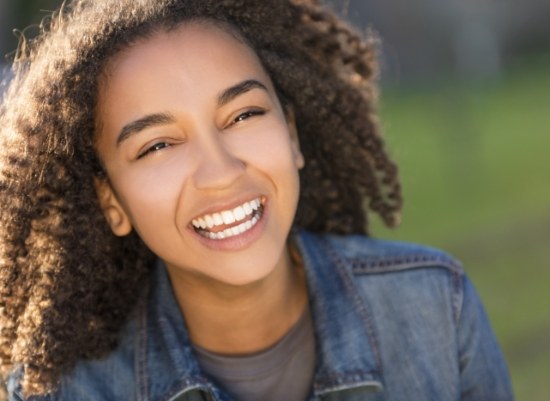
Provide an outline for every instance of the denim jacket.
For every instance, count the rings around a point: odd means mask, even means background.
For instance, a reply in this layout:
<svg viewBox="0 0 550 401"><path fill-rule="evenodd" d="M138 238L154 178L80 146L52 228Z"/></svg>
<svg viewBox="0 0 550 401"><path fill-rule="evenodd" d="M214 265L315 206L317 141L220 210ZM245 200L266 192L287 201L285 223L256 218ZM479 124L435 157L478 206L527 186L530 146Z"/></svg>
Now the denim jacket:
<svg viewBox="0 0 550 401"><path fill-rule="evenodd" d="M319 235L301 231L293 234L306 268L316 339L316 369L309 401L323 400L332 401L449 401L454 400L507 401L513 398L506 366L478 296L458 263L441 251L409 244L391 242L357 236ZM202 373L193 355L184 321L172 292L165 269L160 263L154 274L149 302L140 307L122 334L118 348L103 360L80 362L71 374L64 378L57 393L30 400L93 401L231 401L229 397ZM8 385L11 401L21 401L17 375L12 375Z"/></svg>

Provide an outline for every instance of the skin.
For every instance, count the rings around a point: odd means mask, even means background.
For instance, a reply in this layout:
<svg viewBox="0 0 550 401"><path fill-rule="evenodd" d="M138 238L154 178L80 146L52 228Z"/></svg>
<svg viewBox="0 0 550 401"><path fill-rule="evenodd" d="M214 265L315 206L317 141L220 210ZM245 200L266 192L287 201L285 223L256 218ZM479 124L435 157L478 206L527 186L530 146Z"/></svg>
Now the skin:
<svg viewBox="0 0 550 401"><path fill-rule="evenodd" d="M122 237L135 230L154 253L165 262L176 297L186 321L192 341L205 349L226 354L244 354L264 349L280 339L300 317L307 303L307 292L303 272L292 265L286 241L295 215L299 191L298 170L304 165L291 112L286 116L279 102L271 81L254 52L226 27L222 28L209 22L192 22L169 32L159 32L115 56L107 66L101 85L97 116L97 151L107 173L108 181L97 182L98 194L103 211L114 233ZM232 208L252 199L261 199L264 205L263 217L250 231L227 240L212 240L199 235L190 222L202 215Z"/></svg>

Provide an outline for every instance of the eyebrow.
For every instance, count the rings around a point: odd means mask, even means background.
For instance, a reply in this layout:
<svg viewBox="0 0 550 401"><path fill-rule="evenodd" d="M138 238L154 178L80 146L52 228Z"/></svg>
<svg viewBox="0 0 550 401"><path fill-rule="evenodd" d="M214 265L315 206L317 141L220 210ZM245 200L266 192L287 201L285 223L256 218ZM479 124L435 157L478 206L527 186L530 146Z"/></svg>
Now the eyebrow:
<svg viewBox="0 0 550 401"><path fill-rule="evenodd" d="M116 141L117 147L125 140L131 136L141 131L154 126L169 124L174 122L175 118L171 114L167 113L157 113L153 114L150 114L129 123L124 126L118 136Z"/></svg>
<svg viewBox="0 0 550 401"><path fill-rule="evenodd" d="M218 105L222 106L228 103L240 95L241 95L254 89L261 89L267 92L268 90L266 86L262 83L257 80L253 79L249 79L241 82L233 86L228 88L221 93L218 98Z"/></svg>
<svg viewBox="0 0 550 401"><path fill-rule="evenodd" d="M173 123L176 119L169 113L153 113L145 116L129 123L124 126L118 136L116 142L117 148L124 141L131 136L151 127ZM261 89L268 92L267 86L255 79L250 79L241 82L222 91L218 98L218 106L220 107L228 103L239 96L254 89Z"/></svg>

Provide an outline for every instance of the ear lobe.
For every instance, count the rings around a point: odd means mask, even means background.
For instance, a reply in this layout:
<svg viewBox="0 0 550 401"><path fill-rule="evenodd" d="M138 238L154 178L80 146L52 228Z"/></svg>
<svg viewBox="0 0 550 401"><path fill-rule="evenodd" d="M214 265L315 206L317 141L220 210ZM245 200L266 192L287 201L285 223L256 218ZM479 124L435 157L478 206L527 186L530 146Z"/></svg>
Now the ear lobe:
<svg viewBox="0 0 550 401"><path fill-rule="evenodd" d="M110 184L107 179L95 179L95 183L96 191L101 209L113 233L120 237L128 235L132 230L132 226L128 216L118 200Z"/></svg>
<svg viewBox="0 0 550 401"><path fill-rule="evenodd" d="M289 106L286 115L287 122L288 128L290 135L291 145L295 163L298 169L302 169L305 164L305 160L301 151L299 142L299 138L296 126L295 121L294 113L292 108Z"/></svg>

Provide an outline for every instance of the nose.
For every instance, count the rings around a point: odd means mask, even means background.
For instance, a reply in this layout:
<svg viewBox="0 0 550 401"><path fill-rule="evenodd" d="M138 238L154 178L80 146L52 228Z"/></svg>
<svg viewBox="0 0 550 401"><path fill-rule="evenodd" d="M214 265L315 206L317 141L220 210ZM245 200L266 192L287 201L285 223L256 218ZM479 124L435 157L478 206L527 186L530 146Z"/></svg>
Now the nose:
<svg viewBox="0 0 550 401"><path fill-rule="evenodd" d="M194 185L198 189L221 189L229 187L245 172L246 166L244 162L235 155L231 148L220 132L213 132L211 135L205 136L198 142L197 151L197 166L193 176Z"/></svg>

